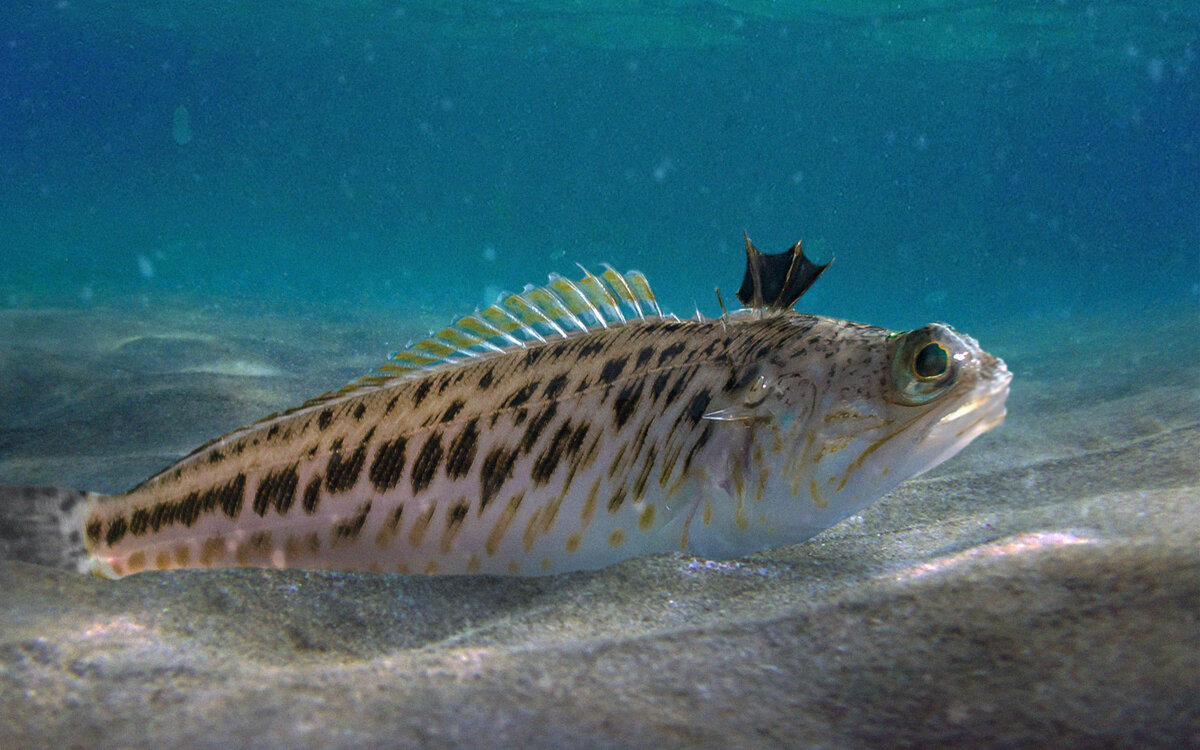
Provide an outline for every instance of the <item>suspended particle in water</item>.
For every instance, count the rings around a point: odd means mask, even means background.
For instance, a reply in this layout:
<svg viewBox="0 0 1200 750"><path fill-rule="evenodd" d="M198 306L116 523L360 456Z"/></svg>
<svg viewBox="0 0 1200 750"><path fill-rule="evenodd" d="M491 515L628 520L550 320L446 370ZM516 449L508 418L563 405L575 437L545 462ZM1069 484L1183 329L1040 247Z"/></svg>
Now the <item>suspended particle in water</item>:
<svg viewBox="0 0 1200 750"><path fill-rule="evenodd" d="M654 167L652 174L654 179L658 182L662 183L673 169L673 165L672 161L669 157L665 157Z"/></svg>
<svg viewBox="0 0 1200 750"><path fill-rule="evenodd" d="M137 264L140 275L146 279L152 279L155 273L152 261L145 254L139 254L137 258Z"/></svg>
<svg viewBox="0 0 1200 750"><path fill-rule="evenodd" d="M1155 57L1148 61L1146 66L1148 75L1151 81L1156 84L1161 83L1165 70L1165 62L1160 58Z"/></svg>
<svg viewBox="0 0 1200 750"><path fill-rule="evenodd" d="M183 105L179 105L174 109L172 119L172 134L173 138L178 145L183 146L189 144L193 138L189 110Z"/></svg>

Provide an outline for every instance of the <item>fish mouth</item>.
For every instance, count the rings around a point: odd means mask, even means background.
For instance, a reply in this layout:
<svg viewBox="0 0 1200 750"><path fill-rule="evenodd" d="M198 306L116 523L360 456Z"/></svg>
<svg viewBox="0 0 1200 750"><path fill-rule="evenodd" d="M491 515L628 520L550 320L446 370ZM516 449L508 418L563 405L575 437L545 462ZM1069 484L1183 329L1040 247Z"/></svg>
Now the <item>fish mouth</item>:
<svg viewBox="0 0 1200 750"><path fill-rule="evenodd" d="M913 476L921 474L955 455L977 437L1002 423L1006 415L1006 401L1012 376L1003 360L984 354L978 378L966 397L957 406L937 420L930 429L914 457L920 466Z"/></svg>

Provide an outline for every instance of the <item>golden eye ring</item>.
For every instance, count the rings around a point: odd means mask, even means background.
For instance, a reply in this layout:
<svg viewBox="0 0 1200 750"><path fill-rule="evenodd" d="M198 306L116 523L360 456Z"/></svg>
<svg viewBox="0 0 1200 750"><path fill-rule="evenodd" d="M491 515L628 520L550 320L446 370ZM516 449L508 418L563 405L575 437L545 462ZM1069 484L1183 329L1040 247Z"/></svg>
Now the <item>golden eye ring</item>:
<svg viewBox="0 0 1200 750"><path fill-rule="evenodd" d="M891 378L892 388L889 398L895 402L910 406L916 406L933 401L951 389L957 378L958 364L955 353L960 349L952 336L947 339L942 326L932 324L921 329L910 331L892 339L896 341L891 367Z"/></svg>

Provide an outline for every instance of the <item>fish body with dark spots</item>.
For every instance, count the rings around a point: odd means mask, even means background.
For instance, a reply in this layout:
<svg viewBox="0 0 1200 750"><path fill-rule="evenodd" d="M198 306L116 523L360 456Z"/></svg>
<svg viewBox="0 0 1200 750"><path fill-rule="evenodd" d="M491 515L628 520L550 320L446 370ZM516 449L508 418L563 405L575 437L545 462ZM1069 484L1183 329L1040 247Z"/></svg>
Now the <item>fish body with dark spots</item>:
<svg viewBox="0 0 1200 750"><path fill-rule="evenodd" d="M794 312L791 305L825 268L809 263L797 246L780 256L762 256L747 242L747 274L738 296L747 307L715 319L681 320L662 314L644 276L610 270L575 282L553 276L549 285L512 295L397 354L377 373L213 441L126 493L73 502L55 523L78 537L70 557L78 567L109 578L156 568L249 566L314 568L399 573L539 574L600 567L634 555L682 551L720 559L805 539L863 508L901 481L943 461L1003 418L1009 377L1003 363L982 351L975 341L939 323L905 333Z"/></svg>

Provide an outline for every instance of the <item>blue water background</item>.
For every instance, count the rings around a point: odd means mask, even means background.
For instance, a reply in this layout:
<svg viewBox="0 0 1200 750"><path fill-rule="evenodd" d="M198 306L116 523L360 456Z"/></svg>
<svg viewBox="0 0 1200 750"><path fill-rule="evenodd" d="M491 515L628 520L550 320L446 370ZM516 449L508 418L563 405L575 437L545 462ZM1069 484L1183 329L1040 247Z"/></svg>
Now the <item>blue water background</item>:
<svg viewBox="0 0 1200 750"><path fill-rule="evenodd" d="M741 278L743 229L765 251L778 252L802 237L813 256L837 261L800 308L902 329L941 319L969 331L1000 321L1037 322L1100 314L1122 322L1148 309L1195 308L1200 295L1200 11L1191 3L1038 3L982 10L949 3L695 2L561 3L71 2L7 3L0 13L0 307L241 304L319 316L457 314L553 272L573 274L577 263L643 269L669 310L716 313L715 285L731 300Z"/></svg>

